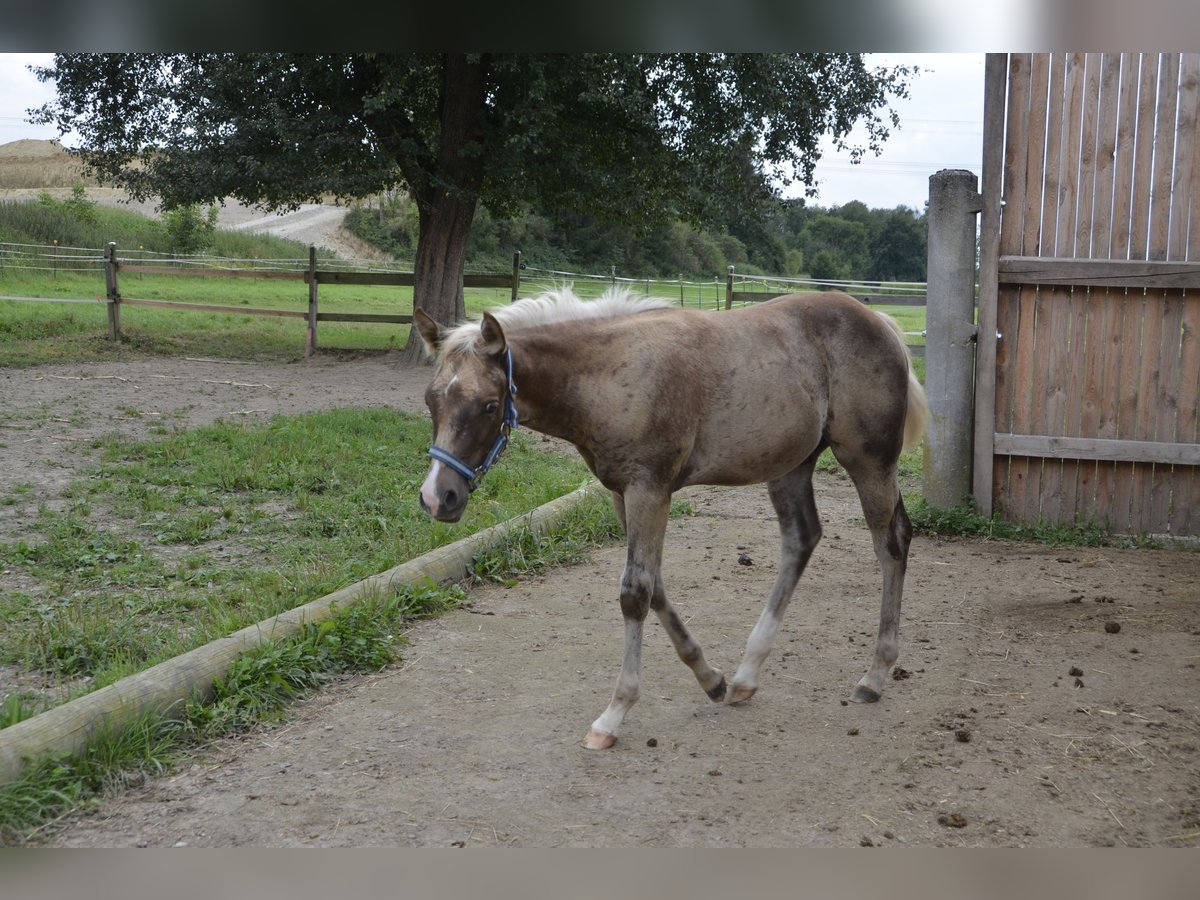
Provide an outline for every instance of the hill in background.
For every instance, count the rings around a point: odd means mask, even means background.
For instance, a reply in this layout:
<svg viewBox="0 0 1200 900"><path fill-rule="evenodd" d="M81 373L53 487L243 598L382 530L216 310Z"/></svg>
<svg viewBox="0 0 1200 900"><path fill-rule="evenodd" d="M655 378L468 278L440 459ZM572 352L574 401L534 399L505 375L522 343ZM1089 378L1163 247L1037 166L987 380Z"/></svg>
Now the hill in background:
<svg viewBox="0 0 1200 900"><path fill-rule="evenodd" d="M99 184L94 178L84 178L82 164L56 141L25 139L0 145L0 189L33 189L70 188L75 184L81 182L90 187Z"/></svg>

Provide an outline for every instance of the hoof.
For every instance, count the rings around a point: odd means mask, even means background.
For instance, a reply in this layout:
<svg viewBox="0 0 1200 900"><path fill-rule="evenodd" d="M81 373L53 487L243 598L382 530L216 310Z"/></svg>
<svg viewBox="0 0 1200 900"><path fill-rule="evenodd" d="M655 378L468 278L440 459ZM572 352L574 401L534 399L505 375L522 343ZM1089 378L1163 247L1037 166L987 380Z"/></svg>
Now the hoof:
<svg viewBox="0 0 1200 900"><path fill-rule="evenodd" d="M860 703L874 703L880 700L881 694L873 689L860 683L855 689L850 698L851 702Z"/></svg>
<svg viewBox="0 0 1200 900"><path fill-rule="evenodd" d="M753 697L757 690L756 687L738 686L734 687L730 693L727 701L731 705L746 701Z"/></svg>
<svg viewBox="0 0 1200 900"><path fill-rule="evenodd" d="M718 684L714 687L706 691L709 698L715 702L720 702L726 697L727 685L725 678L722 676Z"/></svg>
<svg viewBox="0 0 1200 900"><path fill-rule="evenodd" d="M617 739L615 735L593 729L589 731L585 740L585 747L590 750L602 750L611 748L616 742Z"/></svg>

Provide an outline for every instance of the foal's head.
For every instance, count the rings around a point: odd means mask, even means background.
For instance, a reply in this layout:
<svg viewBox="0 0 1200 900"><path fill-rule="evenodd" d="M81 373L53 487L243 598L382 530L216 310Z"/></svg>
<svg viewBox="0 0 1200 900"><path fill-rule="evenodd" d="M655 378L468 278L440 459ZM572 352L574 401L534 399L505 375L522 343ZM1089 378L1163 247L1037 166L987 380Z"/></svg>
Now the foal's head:
<svg viewBox="0 0 1200 900"><path fill-rule="evenodd" d="M509 430L516 425L516 410L512 395L511 358L503 331L493 315L484 312L477 338L470 342L447 342L448 333L419 307L414 314L414 323L429 353L438 360L434 376L424 395L433 420L432 466L420 490L420 506L439 521L456 522L463 515L471 492L505 446Z"/></svg>

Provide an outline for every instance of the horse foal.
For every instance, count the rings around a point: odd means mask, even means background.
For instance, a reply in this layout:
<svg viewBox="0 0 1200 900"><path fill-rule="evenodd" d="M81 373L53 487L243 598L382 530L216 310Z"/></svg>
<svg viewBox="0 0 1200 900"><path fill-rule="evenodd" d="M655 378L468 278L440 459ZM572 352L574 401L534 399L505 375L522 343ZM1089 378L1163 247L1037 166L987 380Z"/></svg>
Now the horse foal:
<svg viewBox="0 0 1200 900"><path fill-rule="evenodd" d="M431 469L420 491L420 505L441 521L458 521L471 492L502 450L510 429L518 424L571 442L611 496L627 535L627 557L620 583L620 604L625 625L623 660L611 701L585 735L587 748L610 748L639 693L644 622L652 609L678 652L711 700L738 703L752 697L790 598L822 535L811 483L818 456L829 447L855 484L872 537L883 581L880 623L873 660L850 697L868 703L880 698L887 673L897 658L900 608L911 530L895 477L900 453L920 440L929 416L897 323L841 293L792 295L740 310L710 313L675 308L668 302L612 290L595 301L583 301L568 291L554 292L484 313L482 321L444 330L419 308L413 320L437 365L426 395L434 428ZM765 482L781 528L780 570L731 682L707 663L702 650L667 599L660 570L671 495L692 484L740 485Z"/></svg>

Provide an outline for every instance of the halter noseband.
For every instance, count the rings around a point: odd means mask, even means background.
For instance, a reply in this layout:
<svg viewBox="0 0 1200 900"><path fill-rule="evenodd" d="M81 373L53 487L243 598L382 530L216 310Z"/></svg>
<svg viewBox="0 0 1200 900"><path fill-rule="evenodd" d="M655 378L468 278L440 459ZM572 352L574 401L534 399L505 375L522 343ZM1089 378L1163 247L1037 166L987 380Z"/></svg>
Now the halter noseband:
<svg viewBox="0 0 1200 900"><path fill-rule="evenodd" d="M482 478L496 461L508 442L509 432L518 426L518 414L514 397L517 392L517 388L513 380L513 364L511 348L505 350L505 359L507 386L504 402L504 415L499 434L479 468L473 468L461 459L448 451L432 444L427 452L430 457L446 465L462 476L467 482L470 493L476 490Z"/></svg>

